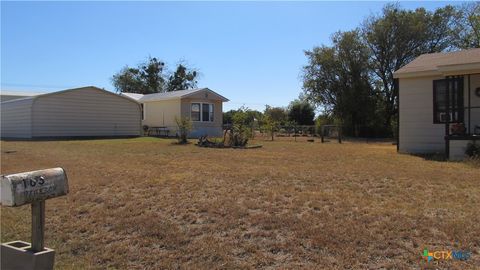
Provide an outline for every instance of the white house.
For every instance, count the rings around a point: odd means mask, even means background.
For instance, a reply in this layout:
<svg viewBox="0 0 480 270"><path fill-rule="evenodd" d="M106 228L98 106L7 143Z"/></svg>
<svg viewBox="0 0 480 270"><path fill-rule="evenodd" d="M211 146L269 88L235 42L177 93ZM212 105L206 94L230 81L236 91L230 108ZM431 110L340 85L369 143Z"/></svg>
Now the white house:
<svg viewBox="0 0 480 270"><path fill-rule="evenodd" d="M66 137L99 137L122 136L141 136L141 105L135 101L117 94L96 87L91 86L66 90L33 96L21 97L0 103L1 113L1 138L22 138L29 139L33 138Z"/></svg>
<svg viewBox="0 0 480 270"><path fill-rule="evenodd" d="M426 54L420 56L394 73L399 94L399 132L398 151L406 153L445 153L449 159L457 160L464 158L466 146L469 142L477 141L480 145L480 49L470 49L454 52Z"/></svg>
<svg viewBox="0 0 480 270"><path fill-rule="evenodd" d="M223 111L222 107L223 103L228 101L228 99L217 93L207 88L200 88L196 89L182 90L177 91L144 95L131 93L122 93L122 95L132 98L142 104L143 112L142 125L149 127L150 131L154 131L158 133L169 132L169 135L175 135L177 128L175 120L177 118L186 117L192 120L193 128L189 137L197 137L205 135L216 137L217 136L222 136L223 130L222 126L223 120Z"/></svg>

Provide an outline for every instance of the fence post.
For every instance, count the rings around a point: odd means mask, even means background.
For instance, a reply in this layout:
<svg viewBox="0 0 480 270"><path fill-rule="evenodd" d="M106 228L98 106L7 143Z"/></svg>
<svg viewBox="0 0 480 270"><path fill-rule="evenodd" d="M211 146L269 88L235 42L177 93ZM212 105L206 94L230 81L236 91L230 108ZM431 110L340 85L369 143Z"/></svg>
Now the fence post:
<svg viewBox="0 0 480 270"><path fill-rule="evenodd" d="M324 143L324 127L322 124L321 129L321 143Z"/></svg>
<svg viewBox="0 0 480 270"><path fill-rule="evenodd" d="M340 126L338 126L338 141L341 145L342 141L342 127Z"/></svg>
<svg viewBox="0 0 480 270"><path fill-rule="evenodd" d="M32 228L31 235L32 246L32 250L38 252L44 250L44 239L45 217L45 201L36 201L31 204L32 223L31 224Z"/></svg>

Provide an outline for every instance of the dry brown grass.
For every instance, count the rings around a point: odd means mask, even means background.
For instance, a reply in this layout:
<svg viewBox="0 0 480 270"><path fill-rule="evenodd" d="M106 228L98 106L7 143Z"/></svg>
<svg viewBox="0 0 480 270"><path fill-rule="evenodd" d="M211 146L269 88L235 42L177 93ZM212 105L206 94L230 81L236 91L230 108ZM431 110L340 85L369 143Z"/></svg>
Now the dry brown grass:
<svg viewBox="0 0 480 270"><path fill-rule="evenodd" d="M439 162L396 153L394 146L386 143L369 144L361 143L327 144L285 141L263 142L264 148L247 150L199 148L193 145L173 145L171 140L140 138L120 140L26 142L2 142L2 174L60 166L67 170L70 183L69 196L47 201L46 245L57 250L56 261L57 269L161 269L223 269L242 268L287 269L306 268L339 269L393 269L430 268L472 269L480 265L480 169L465 163ZM2 241L29 240L30 210L28 206L14 209L2 207L1 215ZM421 256L424 247L431 249L463 249L472 251L472 258L466 262L454 261L426 264ZM6 154L7 149L17 152Z"/></svg>

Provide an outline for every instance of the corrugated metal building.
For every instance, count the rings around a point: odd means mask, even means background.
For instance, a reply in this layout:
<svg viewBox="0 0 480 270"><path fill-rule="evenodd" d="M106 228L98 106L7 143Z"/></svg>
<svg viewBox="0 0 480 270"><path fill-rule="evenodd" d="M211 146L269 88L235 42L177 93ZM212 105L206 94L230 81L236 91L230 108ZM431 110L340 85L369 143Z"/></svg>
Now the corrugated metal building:
<svg viewBox="0 0 480 270"><path fill-rule="evenodd" d="M0 102L23 98L40 95L45 93L37 92L32 92L12 91L7 91L1 90L0 93Z"/></svg>
<svg viewBox="0 0 480 270"><path fill-rule="evenodd" d="M1 106L1 138L26 138L71 137L100 137L123 136L141 136L141 105L132 99L92 86L72 89L2 102Z"/></svg>

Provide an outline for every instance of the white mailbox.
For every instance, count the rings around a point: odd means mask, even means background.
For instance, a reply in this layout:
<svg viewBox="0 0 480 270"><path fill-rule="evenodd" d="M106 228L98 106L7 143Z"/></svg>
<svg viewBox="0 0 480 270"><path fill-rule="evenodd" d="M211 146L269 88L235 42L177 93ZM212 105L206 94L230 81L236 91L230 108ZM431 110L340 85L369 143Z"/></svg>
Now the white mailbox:
<svg viewBox="0 0 480 270"><path fill-rule="evenodd" d="M48 169L21 173L1 176L1 203L5 206L19 206L36 202L43 201L50 198L62 196L68 194L68 181L65 171L61 168L51 168L53 169Z"/></svg>
<svg viewBox="0 0 480 270"><path fill-rule="evenodd" d="M44 247L45 211L45 200L48 199L65 195L68 193L68 180L65 171L61 168L52 168L48 169L7 175L1 175L0 179L1 195L1 204L5 206L17 207L27 204L31 204L31 209L32 219L31 244L20 241L1 244L1 269L37 269L48 270L53 269L54 261L54 251Z"/></svg>

